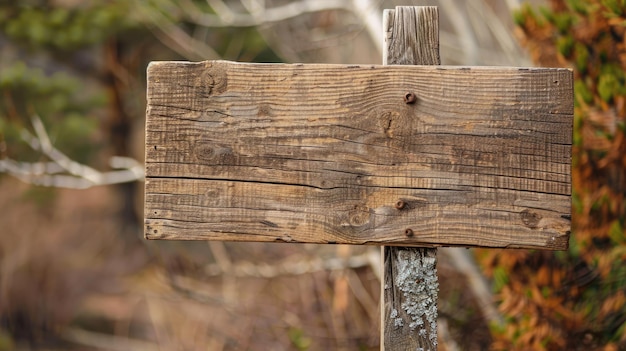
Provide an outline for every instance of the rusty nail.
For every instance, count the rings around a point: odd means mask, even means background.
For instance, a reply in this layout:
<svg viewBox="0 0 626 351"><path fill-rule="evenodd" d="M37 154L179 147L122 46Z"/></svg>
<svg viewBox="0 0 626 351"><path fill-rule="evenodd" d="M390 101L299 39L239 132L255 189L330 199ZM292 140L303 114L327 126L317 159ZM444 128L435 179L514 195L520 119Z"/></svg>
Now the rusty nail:
<svg viewBox="0 0 626 351"><path fill-rule="evenodd" d="M406 204L403 200L399 200L395 203L394 207L399 210L404 208L406 205Z"/></svg>
<svg viewBox="0 0 626 351"><path fill-rule="evenodd" d="M408 237L412 237L414 234L413 230L409 228L405 230L405 235Z"/></svg>
<svg viewBox="0 0 626 351"><path fill-rule="evenodd" d="M416 98L415 94L411 92L406 92L404 96L404 100L406 104L411 104L415 103L416 99Z"/></svg>

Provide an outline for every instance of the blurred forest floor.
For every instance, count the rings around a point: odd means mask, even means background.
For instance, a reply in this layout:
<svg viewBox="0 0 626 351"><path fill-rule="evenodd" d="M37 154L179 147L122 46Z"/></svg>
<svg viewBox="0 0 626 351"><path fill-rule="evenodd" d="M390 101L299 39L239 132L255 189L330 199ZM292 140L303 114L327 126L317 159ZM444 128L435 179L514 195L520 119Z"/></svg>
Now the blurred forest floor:
<svg viewBox="0 0 626 351"><path fill-rule="evenodd" d="M240 243L212 243L213 247L203 242L164 243L120 239L115 218L115 192L103 187L80 190L62 190L46 203L47 189L35 189L5 177L0 184L0 221L3 233L0 237L0 293L3 297L3 324L9 326L14 334L0 333L0 350L106 350L379 350L379 307L380 283L372 266L379 248L317 245ZM490 343L489 331L467 289L465 279L442 257L438 267L441 288L439 312L451 340L464 340L464 349L486 349Z"/></svg>

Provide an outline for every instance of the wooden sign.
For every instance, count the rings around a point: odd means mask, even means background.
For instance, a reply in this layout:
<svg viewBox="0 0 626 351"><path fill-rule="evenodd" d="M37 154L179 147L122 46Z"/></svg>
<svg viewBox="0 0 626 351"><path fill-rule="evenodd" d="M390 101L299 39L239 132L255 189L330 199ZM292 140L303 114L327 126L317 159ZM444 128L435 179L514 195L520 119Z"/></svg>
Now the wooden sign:
<svg viewBox="0 0 626 351"><path fill-rule="evenodd" d="M419 246L467 246L566 249L570 232L571 190L570 168L573 114L572 72L568 69L419 66L361 66L306 64L247 64L222 61L194 62L157 62L149 65L146 151L145 236L149 239L258 241Z"/></svg>

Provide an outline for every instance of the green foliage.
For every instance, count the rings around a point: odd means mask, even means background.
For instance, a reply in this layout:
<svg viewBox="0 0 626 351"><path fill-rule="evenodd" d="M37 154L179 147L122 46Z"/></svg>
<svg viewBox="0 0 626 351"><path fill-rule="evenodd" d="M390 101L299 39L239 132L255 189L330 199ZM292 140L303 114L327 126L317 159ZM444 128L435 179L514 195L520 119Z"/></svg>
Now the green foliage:
<svg viewBox="0 0 626 351"><path fill-rule="evenodd" d="M15 344L13 340L9 334L4 331L4 330L0 329L0 351L10 351L15 349Z"/></svg>
<svg viewBox="0 0 626 351"><path fill-rule="evenodd" d="M524 25L526 21L526 17L530 15L531 12L532 14L532 8L527 4L523 4L520 10L513 13L513 20L515 24L515 25L520 26L520 27Z"/></svg>
<svg viewBox="0 0 626 351"><path fill-rule="evenodd" d="M575 17L570 14L566 12L556 13L549 10L543 7L541 12L548 22L554 26L558 30L561 35L567 34L569 30L575 22Z"/></svg>
<svg viewBox="0 0 626 351"><path fill-rule="evenodd" d="M568 56L570 55L574 47L575 43L573 37L569 36L564 36L566 37L562 37L557 40L557 48L559 52L561 55Z"/></svg>
<svg viewBox="0 0 626 351"><path fill-rule="evenodd" d="M609 230L609 236L615 245L625 245L626 243L626 227L625 229L621 220L617 219L612 222L612 223Z"/></svg>
<svg viewBox="0 0 626 351"><path fill-rule="evenodd" d="M580 15L586 16L589 13L590 9L589 10L590 5L587 1L583 0L566 0L567 4L571 11Z"/></svg>
<svg viewBox="0 0 626 351"><path fill-rule="evenodd" d="M587 105L593 103L593 96L592 92L588 88L586 83L580 80L574 82L575 103L579 105Z"/></svg>
<svg viewBox="0 0 626 351"><path fill-rule="evenodd" d="M587 72L587 66L589 58L589 52L588 47L579 42L574 44L574 54L576 66L576 69L583 74ZM564 54L566 53L561 53L562 55L567 57L571 53Z"/></svg>
<svg viewBox="0 0 626 351"><path fill-rule="evenodd" d="M77 161L87 163L99 146L93 141L93 133L98 130L100 112L107 102L106 93L97 83L100 78L98 71L77 71L73 68L74 60L97 60L97 50L109 40L135 28L139 23L132 15L131 6L133 2L113 0L109 1L93 1L79 5L67 5L50 3L42 4L35 2L14 2L0 4L0 31L9 45L8 58L14 58L0 63L0 136L7 143L6 156L25 161L40 160L41 154L32 150L23 142L21 134L22 130L31 130L30 121L33 116L40 116L54 145ZM86 49L97 49L90 52Z"/></svg>
<svg viewBox="0 0 626 351"><path fill-rule="evenodd" d="M6 5L0 9L0 30L9 38L33 49L43 49L74 50L86 46L101 43L109 37L124 30L133 24L129 21L130 6L131 2L123 1L111 1L107 2L90 2L90 6L70 8L65 7L21 5Z"/></svg>
<svg viewBox="0 0 626 351"><path fill-rule="evenodd" d="M312 338L306 337L303 330L298 328L290 328L288 332L289 338L294 347L298 350L304 351L309 349L312 342Z"/></svg>
<svg viewBox="0 0 626 351"><path fill-rule="evenodd" d="M609 64L607 63L601 67L601 72L598 79L597 88L598 94L603 101L610 103L615 95L626 95L626 90L624 86L625 78L625 73L620 67L614 64Z"/></svg>
<svg viewBox="0 0 626 351"><path fill-rule="evenodd" d="M22 199L27 202L34 203L40 211L48 211L53 205L56 198L57 190L54 188L48 187L44 187L34 186L27 189L22 195Z"/></svg>
<svg viewBox="0 0 626 351"><path fill-rule="evenodd" d="M602 0L601 2L602 4L605 8L605 14L610 17L619 16L624 14L625 6L624 0Z"/></svg>
<svg viewBox="0 0 626 351"><path fill-rule="evenodd" d="M29 67L22 61L15 63L0 71L0 93L4 98L0 103L0 115L4 116L3 121L0 125L0 131L10 146L7 151L13 156L20 155L21 160L35 160L39 155L20 142L21 138L20 133L22 129L28 128L30 119L35 114L42 117L56 146L62 149L75 151L72 155L82 162L86 161L95 146L89 142L90 135L95 131L97 126L93 118L88 117L89 113L99 106L93 104L93 96L85 96L78 78L60 72L49 75L44 74L41 68Z"/></svg>
<svg viewBox="0 0 626 351"><path fill-rule="evenodd" d="M501 291L504 286L509 283L509 276L506 270L502 267L496 267L493 273L493 291L497 293Z"/></svg>

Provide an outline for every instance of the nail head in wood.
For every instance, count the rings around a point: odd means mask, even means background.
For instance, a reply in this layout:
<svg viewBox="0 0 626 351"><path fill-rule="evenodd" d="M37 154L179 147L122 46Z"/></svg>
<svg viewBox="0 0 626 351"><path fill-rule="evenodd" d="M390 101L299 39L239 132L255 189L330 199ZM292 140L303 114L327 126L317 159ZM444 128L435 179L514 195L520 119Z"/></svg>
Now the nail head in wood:
<svg viewBox="0 0 626 351"><path fill-rule="evenodd" d="M406 205L406 204L403 200L399 200L395 203L394 207L399 210L403 209Z"/></svg>
<svg viewBox="0 0 626 351"><path fill-rule="evenodd" d="M415 103L417 99L414 93L412 92L406 92L404 96L404 100L406 104L411 104Z"/></svg>
<svg viewBox="0 0 626 351"><path fill-rule="evenodd" d="M414 235L414 233L412 229L409 228L405 230L405 235L408 237L413 237Z"/></svg>

